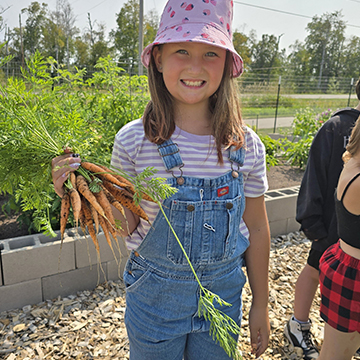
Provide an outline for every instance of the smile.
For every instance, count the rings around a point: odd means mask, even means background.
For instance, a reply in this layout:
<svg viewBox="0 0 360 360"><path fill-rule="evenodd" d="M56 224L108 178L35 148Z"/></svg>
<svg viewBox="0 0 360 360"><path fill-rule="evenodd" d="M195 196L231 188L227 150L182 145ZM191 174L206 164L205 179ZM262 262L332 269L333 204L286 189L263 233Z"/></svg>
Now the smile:
<svg viewBox="0 0 360 360"><path fill-rule="evenodd" d="M184 83L186 86L193 87L199 87L203 85L204 83L205 85L205 81L199 80L194 81L186 80L181 80L183 84Z"/></svg>

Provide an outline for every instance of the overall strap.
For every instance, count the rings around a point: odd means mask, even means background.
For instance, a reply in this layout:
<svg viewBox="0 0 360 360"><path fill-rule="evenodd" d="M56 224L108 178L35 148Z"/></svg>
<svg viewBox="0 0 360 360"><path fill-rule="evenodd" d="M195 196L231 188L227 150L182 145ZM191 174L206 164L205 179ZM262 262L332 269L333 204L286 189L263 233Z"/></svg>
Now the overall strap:
<svg viewBox="0 0 360 360"><path fill-rule="evenodd" d="M176 143L172 142L171 138L158 145L157 144L158 151L161 157L165 167L167 171L169 171L173 168L176 167L182 168L184 165L180 155L179 149Z"/></svg>
<svg viewBox="0 0 360 360"><path fill-rule="evenodd" d="M343 197L344 199L345 194L349 187L355 179L356 180L360 175L360 173L359 173L355 175L348 183L345 188L341 197L341 202L343 202Z"/></svg>
<svg viewBox="0 0 360 360"><path fill-rule="evenodd" d="M245 158L245 151L244 146L237 150L236 151L234 146L232 146L229 150L229 160L232 162L236 162L239 166L239 167L243 166Z"/></svg>

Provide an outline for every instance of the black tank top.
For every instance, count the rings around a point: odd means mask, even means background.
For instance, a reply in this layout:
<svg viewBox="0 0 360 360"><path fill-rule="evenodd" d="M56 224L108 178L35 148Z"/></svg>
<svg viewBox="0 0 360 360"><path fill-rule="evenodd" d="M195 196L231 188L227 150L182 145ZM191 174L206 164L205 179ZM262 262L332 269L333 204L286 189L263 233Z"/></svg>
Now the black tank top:
<svg viewBox="0 0 360 360"><path fill-rule="evenodd" d="M337 190L335 190L335 207L337 218L338 225L337 223L338 234L341 239L346 243L356 248L360 249L360 215L355 215L351 213L344 207L343 203L343 199L347 190L351 184L356 178L360 176L360 172L349 181L349 182L345 188L342 195L340 200L337 199Z"/></svg>

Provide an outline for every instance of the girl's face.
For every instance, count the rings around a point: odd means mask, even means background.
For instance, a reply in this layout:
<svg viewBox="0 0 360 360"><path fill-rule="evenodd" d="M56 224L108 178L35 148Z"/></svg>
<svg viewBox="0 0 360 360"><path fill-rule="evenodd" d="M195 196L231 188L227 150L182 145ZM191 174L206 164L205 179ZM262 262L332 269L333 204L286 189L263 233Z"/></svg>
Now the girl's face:
<svg viewBox="0 0 360 360"><path fill-rule="evenodd" d="M185 105L197 105L202 104L207 106L210 96L214 94L218 88L221 82L224 70L226 55L226 50L207 44L191 42L184 42L182 43L171 43L165 44L160 47L155 47L153 54L157 68L163 75L164 83L178 106Z"/></svg>

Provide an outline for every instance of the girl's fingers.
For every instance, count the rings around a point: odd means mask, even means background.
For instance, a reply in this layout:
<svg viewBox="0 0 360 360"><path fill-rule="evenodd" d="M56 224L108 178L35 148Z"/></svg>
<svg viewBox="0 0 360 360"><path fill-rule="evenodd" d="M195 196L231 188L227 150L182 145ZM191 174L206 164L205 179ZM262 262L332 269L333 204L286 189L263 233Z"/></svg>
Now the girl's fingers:
<svg viewBox="0 0 360 360"><path fill-rule="evenodd" d="M62 198L64 194L63 185L64 183L67 179L69 175L69 172L66 172L56 179L53 178L54 187L56 194Z"/></svg>
<svg viewBox="0 0 360 360"><path fill-rule="evenodd" d="M70 153L71 154L65 154L57 157L52 160L52 177L55 190L57 194L61 197L64 193L62 188L64 183L67 179L69 175L69 172L77 170L81 163L81 160L78 154L74 154Z"/></svg>

